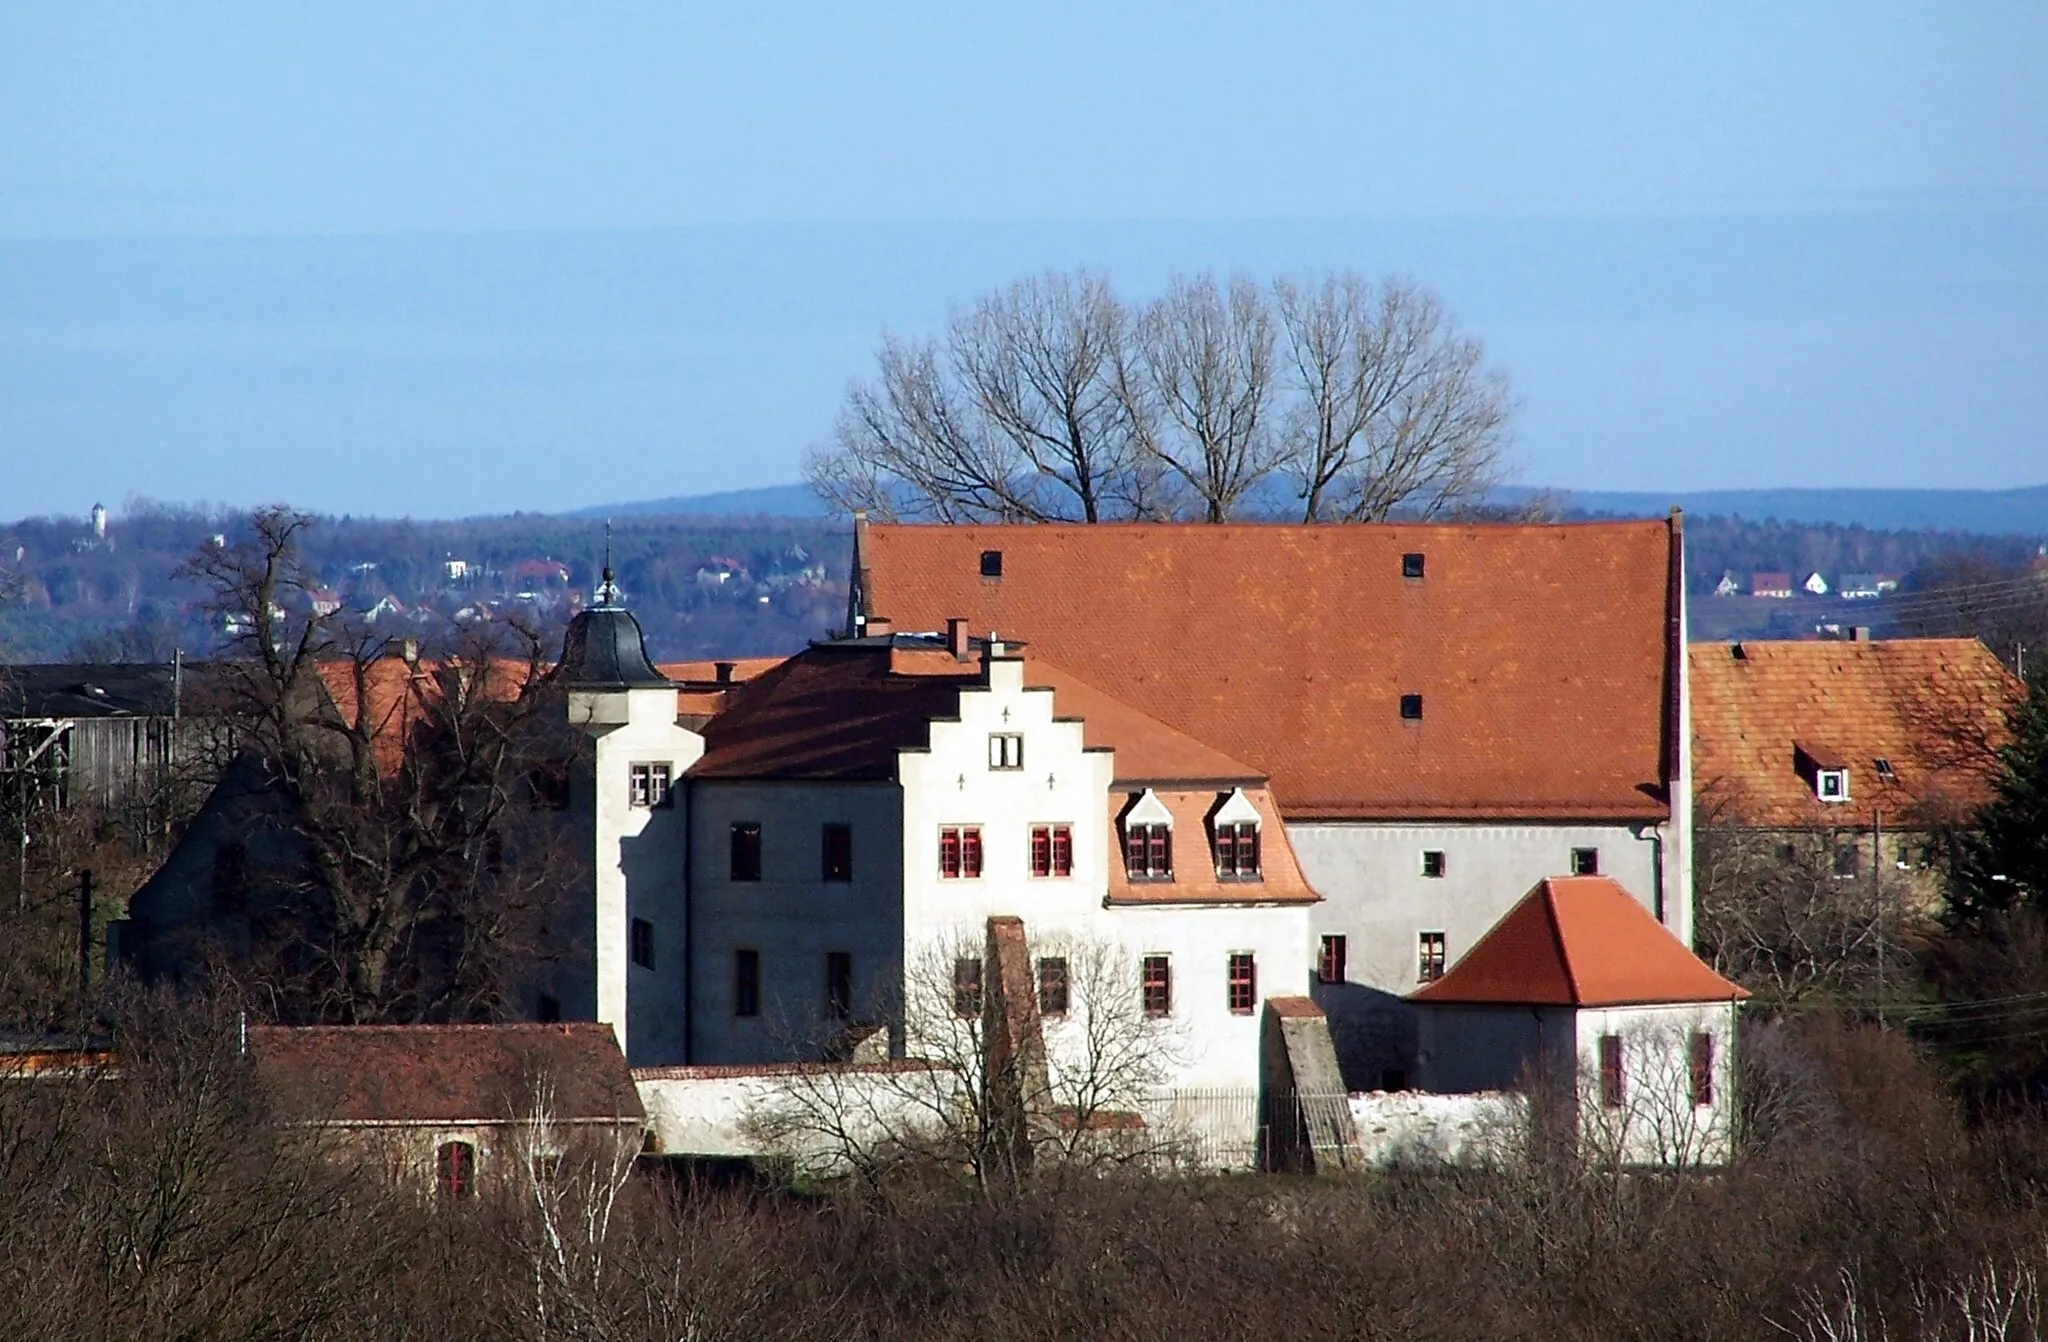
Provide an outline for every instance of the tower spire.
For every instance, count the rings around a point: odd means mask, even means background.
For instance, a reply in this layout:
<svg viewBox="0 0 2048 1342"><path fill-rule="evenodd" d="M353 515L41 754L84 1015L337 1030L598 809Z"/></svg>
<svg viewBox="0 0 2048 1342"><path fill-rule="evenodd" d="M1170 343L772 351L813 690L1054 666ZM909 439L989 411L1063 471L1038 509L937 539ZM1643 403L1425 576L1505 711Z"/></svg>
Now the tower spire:
<svg viewBox="0 0 2048 1342"><path fill-rule="evenodd" d="M594 594L594 605L601 608L622 606L621 594L615 582L612 564L612 525L609 517L605 523L605 549L601 580Z"/></svg>

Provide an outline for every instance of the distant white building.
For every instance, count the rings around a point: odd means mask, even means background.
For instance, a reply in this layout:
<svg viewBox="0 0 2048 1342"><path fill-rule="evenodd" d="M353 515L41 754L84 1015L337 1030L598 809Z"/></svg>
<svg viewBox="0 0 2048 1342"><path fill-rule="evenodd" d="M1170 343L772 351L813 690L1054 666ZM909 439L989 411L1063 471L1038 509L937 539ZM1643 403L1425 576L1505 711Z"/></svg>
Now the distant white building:
<svg viewBox="0 0 2048 1342"><path fill-rule="evenodd" d="M1814 596L1826 596L1830 589L1829 585L1822 575L1816 572L1810 573L1802 586L1805 591Z"/></svg>
<svg viewBox="0 0 2048 1342"><path fill-rule="evenodd" d="M1731 572L1725 571L1714 589L1714 594L1718 597L1731 597L1739 594L1742 586Z"/></svg>
<svg viewBox="0 0 2048 1342"><path fill-rule="evenodd" d="M95 540L104 540L106 535L108 512L102 504L95 503L90 512L90 523L93 536Z"/></svg>

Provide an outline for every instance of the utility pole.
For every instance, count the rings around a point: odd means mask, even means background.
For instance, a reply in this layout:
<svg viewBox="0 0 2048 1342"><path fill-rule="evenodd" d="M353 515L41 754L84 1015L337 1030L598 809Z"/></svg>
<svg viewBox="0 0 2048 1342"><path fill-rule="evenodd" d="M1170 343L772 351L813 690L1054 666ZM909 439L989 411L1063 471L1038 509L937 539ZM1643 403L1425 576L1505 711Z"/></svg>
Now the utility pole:
<svg viewBox="0 0 2048 1342"><path fill-rule="evenodd" d="M89 1001L93 924L93 897L94 875L91 869L80 869L79 874L78 917L78 973L81 1004Z"/></svg>

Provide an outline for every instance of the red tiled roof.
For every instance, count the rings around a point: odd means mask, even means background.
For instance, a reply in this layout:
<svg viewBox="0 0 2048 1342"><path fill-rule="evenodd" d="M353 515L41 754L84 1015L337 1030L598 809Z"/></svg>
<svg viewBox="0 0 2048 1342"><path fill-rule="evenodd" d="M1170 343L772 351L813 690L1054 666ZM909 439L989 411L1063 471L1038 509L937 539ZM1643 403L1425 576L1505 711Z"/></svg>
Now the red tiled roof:
<svg viewBox="0 0 2048 1342"><path fill-rule="evenodd" d="M1734 1000L1749 995L1694 955L1611 877L1555 877L1544 880L1502 917L1444 976L1410 994L1410 1000L1443 1004L1545 1005L1591 1007Z"/></svg>
<svg viewBox="0 0 2048 1342"><path fill-rule="evenodd" d="M898 751L928 745L930 721L957 717L959 691L982 683L979 662L958 663L947 651L898 648L877 641L818 644L726 693L724 708L703 727L707 753L690 771L692 778L894 779ZM1026 686L1051 690L1055 718L1082 718L1084 748L1114 750L1118 782L1191 781L1262 782L1260 772L1124 704L1041 660L1026 658L1023 675Z"/></svg>
<svg viewBox="0 0 2048 1342"><path fill-rule="evenodd" d="M531 1115L535 1085L544 1080L551 1089L556 1120L641 1120L644 1111L611 1027L593 1021L561 1024L257 1027L249 1029L249 1050L259 1077L295 1116L319 1122L514 1122Z"/></svg>
<svg viewBox="0 0 2048 1342"><path fill-rule="evenodd" d="M410 662L398 657L383 657L363 664L363 692L374 751L380 771L394 773L403 762L407 735L419 718L423 699L441 694L438 676L448 662L429 660ZM354 661L337 659L318 662L315 668L332 704L344 724L352 724L356 718L358 700ZM518 696L530 668L526 662L500 657L492 660L484 691L492 700L509 701Z"/></svg>
<svg viewBox="0 0 2048 1342"><path fill-rule="evenodd" d="M1662 789L1675 690L1674 526L1663 521L1556 525L856 525L855 596L865 614L892 619L898 628L941 628L951 616L1029 643L1033 652L1127 704L1267 774L1290 817L1655 818L1669 813ZM981 553L1002 551L1002 577L981 577ZM1423 695L1423 719L1402 720L1401 697ZM1422 554L1425 577L1404 578L1403 555Z"/></svg>
<svg viewBox="0 0 2048 1342"><path fill-rule="evenodd" d="M1196 904L1309 904L1321 899L1302 873L1271 794L1263 788L1246 787L1245 795L1260 815L1260 880L1222 880L1216 875L1207 817L1224 795L1214 790L1196 791L1160 789L1154 793L1173 817L1174 877L1170 881L1130 879L1121 845L1120 817L1132 798L1129 793L1112 791L1109 798L1109 833L1116 848L1109 858L1108 904L1119 906L1154 906Z"/></svg>
<svg viewBox="0 0 2048 1342"><path fill-rule="evenodd" d="M1975 639L1902 639L1871 642L1784 641L1694 645L1689 651L1695 797L1710 820L1772 828L1868 826L1879 809L1889 825L1931 824L1965 815L1988 801L1997 768L1996 752L2006 739L2005 713L2021 692L2018 680ZM1848 769L1850 801L1823 804L1797 758L1802 749L1815 767ZM1879 775L1876 760L1887 760L1893 777Z"/></svg>

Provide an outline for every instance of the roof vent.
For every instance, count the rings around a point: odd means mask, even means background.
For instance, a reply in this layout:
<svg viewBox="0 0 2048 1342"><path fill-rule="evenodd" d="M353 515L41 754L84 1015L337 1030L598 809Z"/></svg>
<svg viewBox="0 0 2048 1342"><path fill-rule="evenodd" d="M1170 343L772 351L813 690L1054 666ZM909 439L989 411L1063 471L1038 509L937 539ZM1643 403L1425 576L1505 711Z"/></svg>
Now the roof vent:
<svg viewBox="0 0 2048 1342"><path fill-rule="evenodd" d="M1003 552L999 550L983 550L980 555L980 575L986 578L1000 578L1003 573Z"/></svg>
<svg viewBox="0 0 2048 1342"><path fill-rule="evenodd" d="M1403 694L1400 700L1400 714L1403 720L1417 721L1421 720L1423 715L1423 698L1421 694Z"/></svg>
<svg viewBox="0 0 2048 1342"><path fill-rule="evenodd" d="M1411 579L1420 579L1424 577L1425 567L1425 556L1421 553L1405 553L1402 557L1402 573L1404 578Z"/></svg>
<svg viewBox="0 0 2048 1342"><path fill-rule="evenodd" d="M1742 642L1736 642L1729 645L1732 658L1737 661L1745 661L1749 657Z"/></svg>

